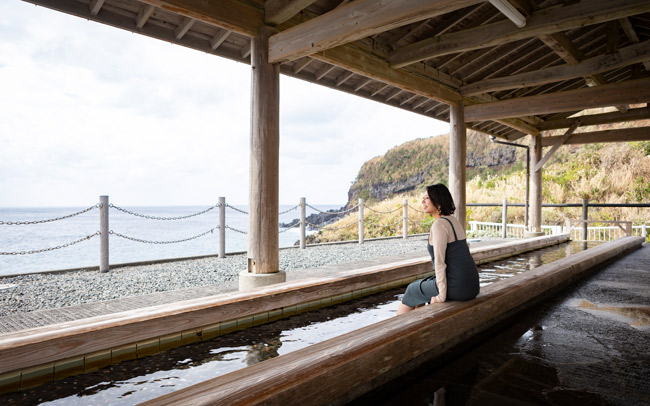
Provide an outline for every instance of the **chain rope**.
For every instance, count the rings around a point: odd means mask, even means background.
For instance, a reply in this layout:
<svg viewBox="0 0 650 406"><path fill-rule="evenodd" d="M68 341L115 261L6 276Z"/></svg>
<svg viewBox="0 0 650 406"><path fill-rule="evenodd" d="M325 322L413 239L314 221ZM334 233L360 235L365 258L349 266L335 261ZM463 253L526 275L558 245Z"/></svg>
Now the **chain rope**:
<svg viewBox="0 0 650 406"><path fill-rule="evenodd" d="M282 215L290 212L297 209L301 205L297 205L289 209L279 213L279 215Z"/></svg>
<svg viewBox="0 0 650 406"><path fill-rule="evenodd" d="M0 221L0 225L29 225L45 223L52 222L69 218L79 215L100 207L100 203L95 205L81 211L71 214L51 219L38 220L32 221Z"/></svg>
<svg viewBox="0 0 650 406"><path fill-rule="evenodd" d="M33 254L51 251L61 249L90 239L100 234L99 231L95 233L69 243L64 244L59 246L42 249L36 250L25 251L15 252L0 252L0 255L24 255Z"/></svg>
<svg viewBox="0 0 650 406"><path fill-rule="evenodd" d="M299 222L290 227L286 228L283 230L279 231L280 235L282 233L284 233L292 229L296 228L300 226L300 224Z"/></svg>
<svg viewBox="0 0 650 406"><path fill-rule="evenodd" d="M109 231L109 235L110 234L129 240L142 243L153 244L171 244L184 242L196 239L205 235L213 232L214 230L219 228L218 226L202 233L185 239L169 241L155 241L145 240L127 236L113 231Z"/></svg>
<svg viewBox="0 0 650 406"><path fill-rule="evenodd" d="M229 229L235 232L246 235L249 232L241 230L231 227L227 225L226 224L226 229Z"/></svg>
<svg viewBox="0 0 650 406"><path fill-rule="evenodd" d="M111 203L108 207L114 208L125 213L135 216L155 220L177 220L189 218L197 216L203 214L220 206L219 204L210 207L205 210L192 214L184 216L172 217L167 217L151 216L133 212L123 208L116 206Z"/></svg>
<svg viewBox="0 0 650 406"><path fill-rule="evenodd" d="M243 210L237 208L229 204L226 204L226 207L230 208L235 211L240 212L240 213L248 215L249 213Z"/></svg>
<svg viewBox="0 0 650 406"><path fill-rule="evenodd" d="M330 214L335 215L342 214L346 214L354 210L360 206L358 204L347 210L341 211L339 212L323 211L309 204L306 204L306 206L318 212L325 214Z"/></svg>
<svg viewBox="0 0 650 406"><path fill-rule="evenodd" d="M393 210L389 211L382 211L376 210L368 206L364 207L367 209L373 212L383 214L389 214L397 211L402 209L404 205L400 205L399 207Z"/></svg>
<svg viewBox="0 0 650 406"><path fill-rule="evenodd" d="M420 213L424 213L426 212L417 209L409 205L408 204L409 209L413 210Z"/></svg>

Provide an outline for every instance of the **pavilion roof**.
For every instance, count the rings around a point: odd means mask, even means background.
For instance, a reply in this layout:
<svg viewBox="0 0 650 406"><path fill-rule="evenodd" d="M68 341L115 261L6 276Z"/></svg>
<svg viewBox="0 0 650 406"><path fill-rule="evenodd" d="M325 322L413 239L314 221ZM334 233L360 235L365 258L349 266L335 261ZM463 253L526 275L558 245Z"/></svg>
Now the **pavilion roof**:
<svg viewBox="0 0 650 406"><path fill-rule="evenodd" d="M650 113L645 105L650 99L650 0L506 0L526 22L520 28L492 4L495 0L288 0L75 0L25 0L29 2L245 63L250 63L251 38L262 24L273 25L279 30L269 41L269 59L280 64L281 73L287 75L448 122L450 105L464 104L468 128L510 140L549 129L570 127L575 119L566 119L587 108L615 106L618 111L581 120L597 124L650 118Z"/></svg>

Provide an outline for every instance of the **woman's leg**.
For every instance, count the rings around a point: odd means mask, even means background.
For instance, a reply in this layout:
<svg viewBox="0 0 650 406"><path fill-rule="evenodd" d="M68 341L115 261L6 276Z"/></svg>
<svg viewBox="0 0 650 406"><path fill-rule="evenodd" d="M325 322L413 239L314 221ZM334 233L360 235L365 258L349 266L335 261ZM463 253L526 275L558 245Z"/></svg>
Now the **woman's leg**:
<svg viewBox="0 0 650 406"><path fill-rule="evenodd" d="M400 302L398 306L397 313L397 315L399 315L407 313L413 310L415 308L406 305Z"/></svg>

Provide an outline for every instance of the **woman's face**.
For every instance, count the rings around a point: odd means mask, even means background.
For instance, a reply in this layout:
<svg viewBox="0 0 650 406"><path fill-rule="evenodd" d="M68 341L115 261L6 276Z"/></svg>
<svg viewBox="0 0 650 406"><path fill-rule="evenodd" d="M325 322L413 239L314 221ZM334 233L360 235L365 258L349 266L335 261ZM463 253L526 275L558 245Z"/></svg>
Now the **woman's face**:
<svg viewBox="0 0 650 406"><path fill-rule="evenodd" d="M433 204L428 195L428 193L425 193L422 199L423 211L428 214L435 216L439 214L439 211L435 205Z"/></svg>

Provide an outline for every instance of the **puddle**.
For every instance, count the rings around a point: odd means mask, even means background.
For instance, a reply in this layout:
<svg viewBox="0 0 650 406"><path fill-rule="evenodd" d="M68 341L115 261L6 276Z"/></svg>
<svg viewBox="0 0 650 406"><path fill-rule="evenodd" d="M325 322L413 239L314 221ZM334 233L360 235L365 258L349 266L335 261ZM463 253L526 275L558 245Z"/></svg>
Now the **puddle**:
<svg viewBox="0 0 650 406"><path fill-rule="evenodd" d="M165 394L245 367L343 334L394 316L404 288L403 287L357 300L226 335L210 340L171 350L160 354L107 367L92 373L80 375L58 380L16 393L0 396L0 400L4 405L25 404L60 405L85 405L92 404L133 405ZM585 248L583 243L566 243L525 254L517 257L486 264L479 267L481 285L485 286L575 253Z"/></svg>
<svg viewBox="0 0 650 406"><path fill-rule="evenodd" d="M617 320L626 323L630 326L638 329L646 331L650 330L650 307L646 306L635 306L615 304L595 304L583 299L584 300L576 300L574 305L581 310L585 311L598 317L604 317L613 320Z"/></svg>

